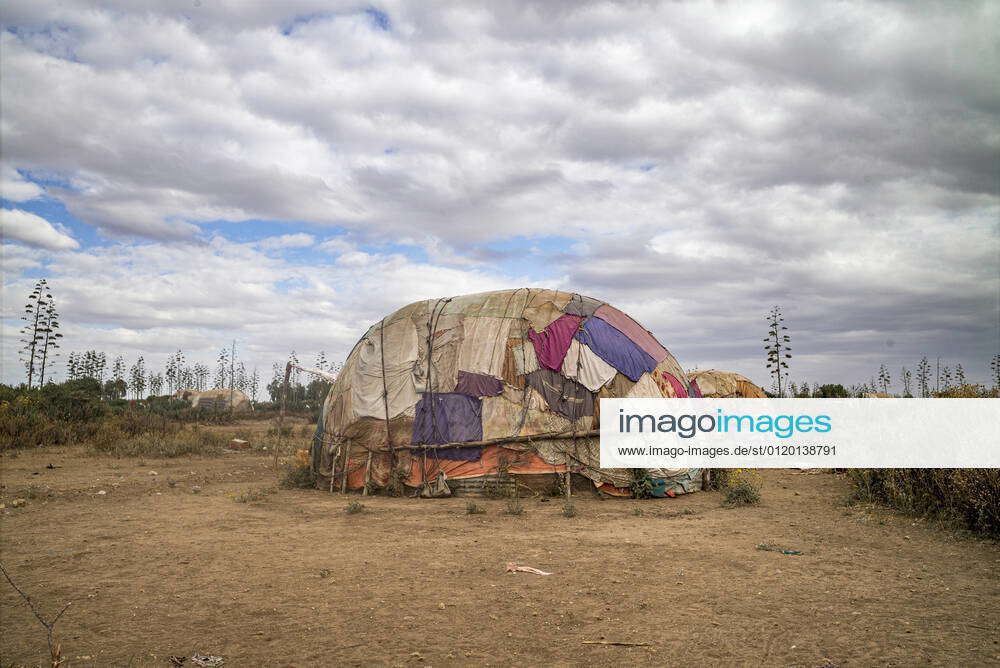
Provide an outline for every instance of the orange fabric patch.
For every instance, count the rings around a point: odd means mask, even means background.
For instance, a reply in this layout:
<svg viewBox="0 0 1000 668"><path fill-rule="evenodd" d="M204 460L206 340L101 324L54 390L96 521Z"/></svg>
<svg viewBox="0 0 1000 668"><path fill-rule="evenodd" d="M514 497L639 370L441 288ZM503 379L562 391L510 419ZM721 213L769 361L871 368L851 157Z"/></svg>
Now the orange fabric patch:
<svg viewBox="0 0 1000 668"><path fill-rule="evenodd" d="M561 473L566 471L566 466L549 464L533 452L514 450L497 446L484 446L481 458L477 461L456 461L435 458L433 451L428 451L426 459L426 467L423 474L424 481L432 481L440 470L444 471L448 478L453 479L471 478L489 475L497 475L501 468L500 460L503 456L508 462L508 472L514 474L532 474ZM421 469L424 457L419 451L414 451L410 474L406 482L409 486L416 487L421 484Z"/></svg>
<svg viewBox="0 0 1000 668"><path fill-rule="evenodd" d="M629 498L633 496L633 494L631 490L624 488L619 488L607 483L602 483L597 489L604 493L612 496Z"/></svg>

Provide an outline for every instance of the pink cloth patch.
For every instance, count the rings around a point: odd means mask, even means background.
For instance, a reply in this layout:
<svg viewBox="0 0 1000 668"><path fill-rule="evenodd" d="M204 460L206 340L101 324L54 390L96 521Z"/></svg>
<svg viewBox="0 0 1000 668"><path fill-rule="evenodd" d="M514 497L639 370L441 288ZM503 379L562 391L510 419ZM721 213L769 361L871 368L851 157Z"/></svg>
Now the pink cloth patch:
<svg viewBox="0 0 1000 668"><path fill-rule="evenodd" d="M550 324L541 332L537 332L532 329L528 331L528 336L534 346L539 364L543 367L556 371L560 370L571 342L583 318L579 316L568 314L564 314Z"/></svg>
<svg viewBox="0 0 1000 668"><path fill-rule="evenodd" d="M664 360L668 354L667 350L653 337L651 333L630 317L614 307L604 304L595 311L594 315L616 328L634 342L658 364Z"/></svg>
<svg viewBox="0 0 1000 668"><path fill-rule="evenodd" d="M703 395L698 385L696 380L692 380L690 384L693 395L696 398L703 398Z"/></svg>
<svg viewBox="0 0 1000 668"><path fill-rule="evenodd" d="M682 383L678 379L668 372L664 371L662 374L663 378L669 382L677 398L687 398L688 394L686 389Z"/></svg>

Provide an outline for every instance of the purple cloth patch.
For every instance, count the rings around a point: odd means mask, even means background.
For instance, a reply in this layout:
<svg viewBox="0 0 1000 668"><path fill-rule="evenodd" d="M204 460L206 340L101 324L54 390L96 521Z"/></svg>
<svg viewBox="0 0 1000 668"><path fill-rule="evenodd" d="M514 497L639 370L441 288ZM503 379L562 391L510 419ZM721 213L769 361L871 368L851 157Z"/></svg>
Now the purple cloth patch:
<svg viewBox="0 0 1000 668"><path fill-rule="evenodd" d="M628 315L609 305L605 304L595 311L595 316L604 320L624 334L634 342L658 363L664 360L668 354L666 350L655 338L652 334Z"/></svg>
<svg viewBox="0 0 1000 668"><path fill-rule="evenodd" d="M413 428L411 443L415 445L426 444L441 444L482 440L482 412L480 399L459 393L442 393L438 394L424 394L417 404ZM449 448L445 450L464 450L467 448Z"/></svg>
<svg viewBox="0 0 1000 668"><path fill-rule="evenodd" d="M703 398L703 395L695 379L690 382L691 391L692 395L696 398Z"/></svg>
<svg viewBox="0 0 1000 668"><path fill-rule="evenodd" d="M461 393L476 397L496 396L502 393L503 389L503 382L500 380L491 376L472 372L462 371L458 371L458 380L454 392Z"/></svg>
<svg viewBox="0 0 1000 668"><path fill-rule="evenodd" d="M688 397L688 392L682 383L675 376L665 371L661 374L671 385L677 398L684 398Z"/></svg>
<svg viewBox="0 0 1000 668"><path fill-rule="evenodd" d="M591 350L606 362L634 382L640 378L642 374L653 370L657 364L652 357L627 336L601 318L593 317L585 322L582 329L576 332L577 340L591 348Z"/></svg>
<svg viewBox="0 0 1000 668"><path fill-rule="evenodd" d="M527 384L540 393L543 397L552 411L572 420L594 414L594 395L583 385L558 373L548 369L538 369L526 375Z"/></svg>
<svg viewBox="0 0 1000 668"><path fill-rule="evenodd" d="M435 458L459 461L476 461L480 460L482 453L482 447L459 447L445 448L434 450L428 450L427 453L428 458Z"/></svg>
<svg viewBox="0 0 1000 668"><path fill-rule="evenodd" d="M540 366L556 371L560 369L573 337L577 332L582 317L570 314L564 314L550 324L540 333L532 329L528 331L528 337L533 343Z"/></svg>

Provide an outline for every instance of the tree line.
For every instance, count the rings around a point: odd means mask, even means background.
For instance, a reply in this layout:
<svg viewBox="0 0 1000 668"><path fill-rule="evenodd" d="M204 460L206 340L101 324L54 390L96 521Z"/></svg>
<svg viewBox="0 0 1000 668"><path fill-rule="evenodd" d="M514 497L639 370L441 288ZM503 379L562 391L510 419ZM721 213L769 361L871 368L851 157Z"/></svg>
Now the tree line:
<svg viewBox="0 0 1000 668"><path fill-rule="evenodd" d="M257 368L249 369L237 355L235 340L231 346L221 348L213 368L201 362L189 364L181 349L168 356L163 369L149 369L142 354L129 365L121 354L110 358L101 350L70 351L66 364L67 379L92 378L99 382L104 396L110 399L140 399L149 395L173 394L179 390L236 389L257 402L263 390L273 403L281 399L285 364L273 363L271 380L264 387ZM791 338L780 306L775 305L766 316L767 333L764 339L765 369L771 380L771 395L798 397L859 396L868 393L889 393L894 379L884 363L868 381L845 388L840 384L790 383ZM40 278L29 295L22 314L21 349L29 389L51 382L51 371L62 344L58 311L46 280ZM904 366L899 372L902 395L925 397L965 386L967 381L962 364L942 366L939 357L933 366L925 355L912 371ZM304 382L302 370L293 368L289 381L288 400L292 402L322 402L331 384L327 379L309 376ZM336 375L342 366L327 359L324 351L320 351L312 362L314 368ZM990 361L992 389L1000 391L1000 353ZM287 361L299 365L299 358L293 349Z"/></svg>
<svg viewBox="0 0 1000 668"><path fill-rule="evenodd" d="M189 364L183 351L179 350L168 356L162 368L148 369L144 356L140 355L129 365L121 354L109 359L104 351L90 350L69 352L66 366L68 379L93 378L101 385L104 397L108 399L142 399L148 396L172 395L181 390L235 389L244 393L254 402L263 400L280 401L284 376L285 363L273 362L271 380L264 386L258 368L248 369L243 360L239 360L234 346L220 349L214 368L202 363ZM325 397L331 384L327 379L317 378L294 368L289 379L288 401L293 402L321 402ZM323 350L315 356L312 366L317 369L335 375L343 365L328 360ZM287 360L299 365L299 357L293 349Z"/></svg>
<svg viewBox="0 0 1000 668"><path fill-rule="evenodd" d="M98 382L104 399L140 399L150 396L172 395L180 390L234 389L243 392L256 403L264 390L271 401L276 402L281 398L285 365L275 362L272 367L272 378L266 386L262 386L262 378L256 367L249 369L238 355L235 340L231 346L221 348L213 368L201 362L189 364L181 349L168 356L162 369L149 369L144 355L140 355L129 365L123 355L108 356L105 352L93 349L69 352L65 364L67 380L90 378ZM27 389L52 383L52 369L59 354L62 336L55 300L45 279L39 279L28 297L21 318L24 324L21 330L21 357L26 369ZM322 401L331 383L326 379L310 377L303 383L303 373L295 368L289 382L289 401ZM324 351L319 351L312 367L335 375L343 365L328 360ZM288 361L299 365L298 355L292 350Z"/></svg>
<svg viewBox="0 0 1000 668"><path fill-rule="evenodd" d="M775 305L766 316L767 334L763 340L765 353L765 367L771 380L771 394L780 397L788 396L796 398L823 397L858 397L868 394L889 394L893 387L892 376L886 364L881 364L876 374L867 381L846 388L840 384L829 384L825 385L789 382L789 361L791 357L791 338L785 325L781 307ZM962 363L957 363L953 369L948 365L941 366L941 359L937 358L934 366L925 355L916 366L916 374L905 366L900 369L899 378L903 397L930 397L936 394L962 388L969 384ZM1000 354L995 354L990 362L990 382L994 391L1000 391Z"/></svg>

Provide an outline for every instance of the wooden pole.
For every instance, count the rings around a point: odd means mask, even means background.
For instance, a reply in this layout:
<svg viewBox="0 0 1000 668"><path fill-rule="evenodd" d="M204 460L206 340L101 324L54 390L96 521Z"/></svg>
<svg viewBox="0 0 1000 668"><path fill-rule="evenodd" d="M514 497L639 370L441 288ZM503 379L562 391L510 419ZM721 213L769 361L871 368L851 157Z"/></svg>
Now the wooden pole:
<svg viewBox="0 0 1000 668"><path fill-rule="evenodd" d="M594 430L566 432L552 432L530 435L501 437L477 441L455 442L436 445L407 445L393 446L393 450L432 450L457 447L473 447L493 445L500 445L506 443L519 443L537 440L557 440L561 439L599 437L600 429Z"/></svg>
<svg viewBox="0 0 1000 668"><path fill-rule="evenodd" d="M277 471L279 460L279 452L282 445L284 420L286 409L289 379L292 366L290 361L286 365L282 388L281 403L278 426L278 439L275 447L274 460L274 467Z"/></svg>
<svg viewBox="0 0 1000 668"><path fill-rule="evenodd" d="M329 490L330 494L334 491L336 468L336 460L339 453L333 452L331 455L331 468Z"/></svg>
<svg viewBox="0 0 1000 668"><path fill-rule="evenodd" d="M394 471L395 452L392 448L391 429L390 414L388 402L388 394L385 361L384 318L380 323L380 335L381 369L383 385L383 392L384 408L386 431L386 446L390 454L389 473L390 478L389 483L391 482ZM371 468L373 456L372 450L369 450L366 466L366 482L363 495L367 495L372 476Z"/></svg>
<svg viewBox="0 0 1000 668"><path fill-rule="evenodd" d="M344 451L342 465L342 470L341 493L345 495L347 491L349 456L350 442L346 441L343 445Z"/></svg>
<svg viewBox="0 0 1000 668"><path fill-rule="evenodd" d="M373 450L369 450L367 455L365 475L365 482L362 493L363 496L367 496L368 494L369 483L371 482L371 470L373 455Z"/></svg>

